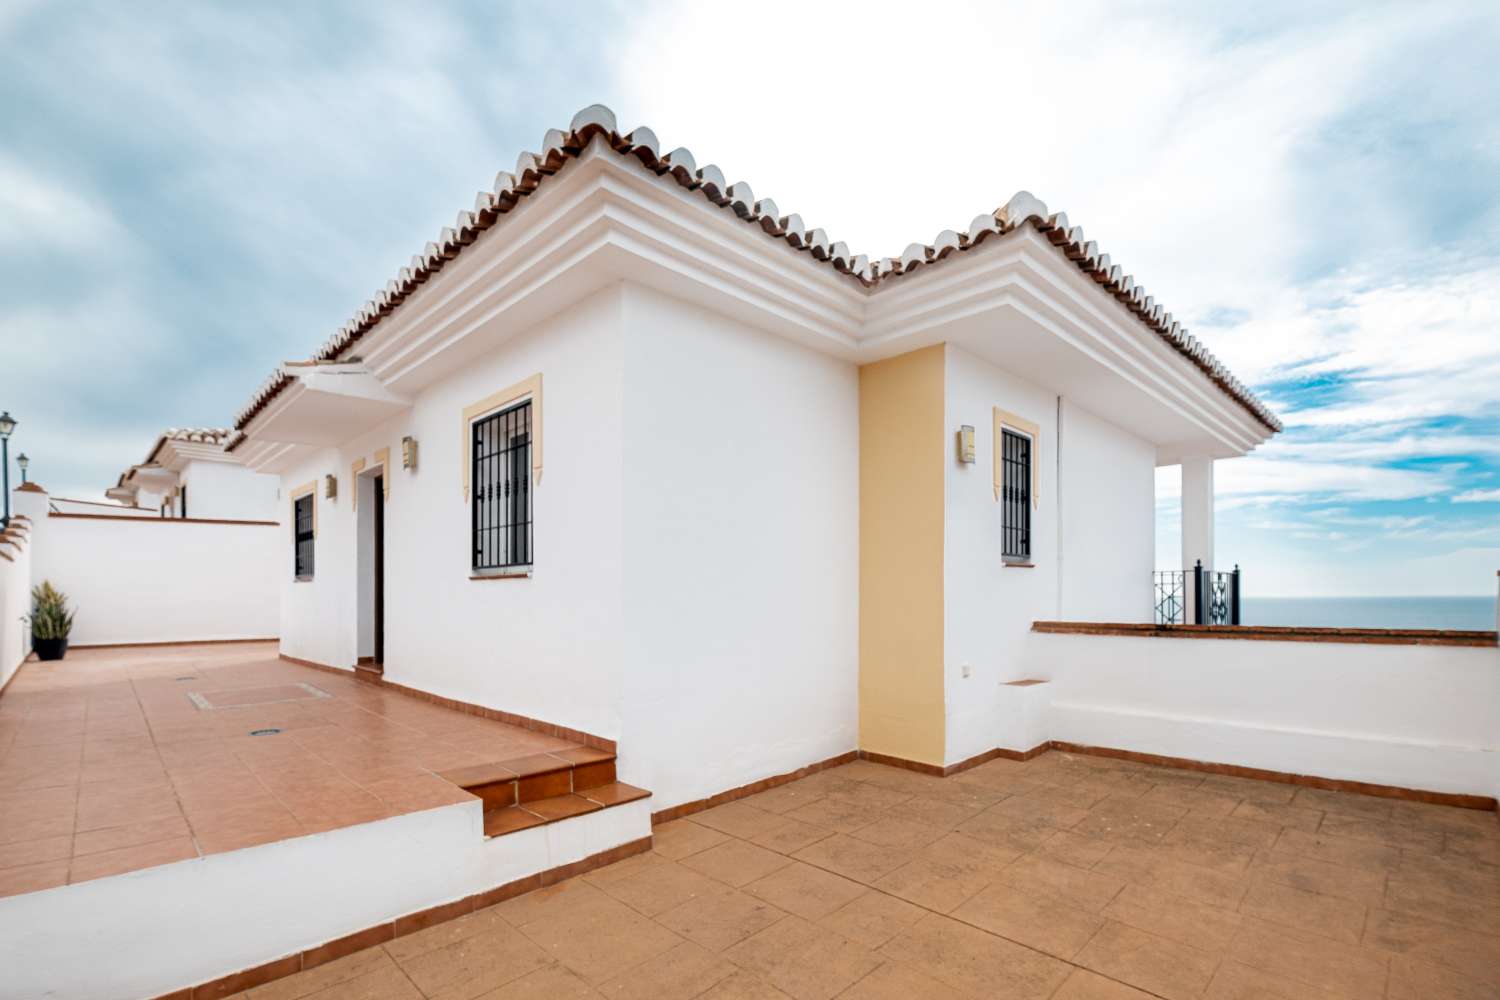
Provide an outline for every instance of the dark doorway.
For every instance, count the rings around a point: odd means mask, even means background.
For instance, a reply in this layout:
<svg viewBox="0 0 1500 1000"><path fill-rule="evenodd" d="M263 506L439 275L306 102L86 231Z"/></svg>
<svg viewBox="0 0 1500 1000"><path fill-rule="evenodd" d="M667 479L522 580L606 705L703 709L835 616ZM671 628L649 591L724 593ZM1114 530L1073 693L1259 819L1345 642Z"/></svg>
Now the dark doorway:
<svg viewBox="0 0 1500 1000"><path fill-rule="evenodd" d="M383 476L376 476L373 485L373 569L374 575L373 598L373 665L376 672L383 672L384 652L384 501Z"/></svg>

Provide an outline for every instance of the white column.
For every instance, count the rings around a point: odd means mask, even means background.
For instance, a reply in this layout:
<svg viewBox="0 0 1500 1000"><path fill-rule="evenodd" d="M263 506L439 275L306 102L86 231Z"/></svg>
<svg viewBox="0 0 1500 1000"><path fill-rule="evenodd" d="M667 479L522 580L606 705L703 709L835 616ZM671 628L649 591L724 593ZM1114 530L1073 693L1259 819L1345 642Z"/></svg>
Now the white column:
<svg viewBox="0 0 1500 1000"><path fill-rule="evenodd" d="M1214 490L1213 459L1197 457L1183 459L1181 466L1181 550L1182 564L1185 571L1184 590L1185 611L1184 622L1196 624L1197 591L1194 571L1196 562L1201 561L1205 571L1212 570L1214 557Z"/></svg>
<svg viewBox="0 0 1500 1000"><path fill-rule="evenodd" d="M1184 568L1191 571L1200 559L1206 571L1214 566L1214 470L1212 458L1184 458L1181 467L1181 553Z"/></svg>

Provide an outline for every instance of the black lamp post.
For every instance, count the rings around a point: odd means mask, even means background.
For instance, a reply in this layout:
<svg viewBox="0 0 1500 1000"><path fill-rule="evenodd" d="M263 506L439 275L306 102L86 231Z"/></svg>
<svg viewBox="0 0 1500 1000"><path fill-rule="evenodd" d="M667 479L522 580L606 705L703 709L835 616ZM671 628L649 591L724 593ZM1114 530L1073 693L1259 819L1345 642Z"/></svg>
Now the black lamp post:
<svg viewBox="0 0 1500 1000"><path fill-rule="evenodd" d="M22 485L25 485L27 481L27 471L29 464L29 458L24 453L20 453L17 459L17 465L21 473L21 477Z"/></svg>
<svg viewBox="0 0 1500 1000"><path fill-rule="evenodd" d="M3 518L0 522L0 526L8 526L11 515L10 508L11 499L8 475L9 470L8 447L8 441L17 424L16 420L5 410L0 416L0 467L3 467L4 511Z"/></svg>

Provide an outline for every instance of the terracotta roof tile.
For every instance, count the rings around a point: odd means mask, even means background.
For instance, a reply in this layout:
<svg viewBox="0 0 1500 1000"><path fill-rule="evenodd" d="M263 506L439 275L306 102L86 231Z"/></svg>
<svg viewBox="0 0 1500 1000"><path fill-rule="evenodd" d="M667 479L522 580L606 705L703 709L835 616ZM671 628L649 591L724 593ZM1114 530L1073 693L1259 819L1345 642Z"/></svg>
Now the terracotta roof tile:
<svg viewBox="0 0 1500 1000"><path fill-rule="evenodd" d="M312 361L333 360L364 336L427 279L586 148L599 135L620 156L637 161L643 168L702 195L705 199L827 265L867 289L929 267L982 244L988 238L1030 224L1165 341L1197 367L1268 429L1281 431L1278 418L1138 284L1062 213L1054 213L1037 197L1023 190L993 212L975 216L964 233L944 229L930 244L912 243L900 255L875 262L830 239L822 229L808 229L799 214L782 215L772 199L756 199L748 182L729 183L721 168L711 164L699 167L690 151L682 147L661 155L659 140L648 127L620 134L612 111L602 105L591 105L576 114L566 131L551 129L544 135L541 153L521 152L513 172L499 172L491 190L478 193L472 210L460 211L455 220L316 351ZM237 431L226 445L230 451L244 440L243 428L292 380L279 370L256 390L235 421Z"/></svg>

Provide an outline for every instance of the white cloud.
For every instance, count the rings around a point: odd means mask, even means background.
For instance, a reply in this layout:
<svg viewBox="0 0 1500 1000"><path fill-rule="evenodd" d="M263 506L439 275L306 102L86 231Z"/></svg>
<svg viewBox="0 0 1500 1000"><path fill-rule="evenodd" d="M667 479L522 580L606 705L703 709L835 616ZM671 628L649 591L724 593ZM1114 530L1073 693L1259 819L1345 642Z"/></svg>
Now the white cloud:
<svg viewBox="0 0 1500 1000"><path fill-rule="evenodd" d="M1490 489L1486 490L1476 489L1455 494L1451 499L1455 503L1475 503L1500 502L1500 489Z"/></svg>

